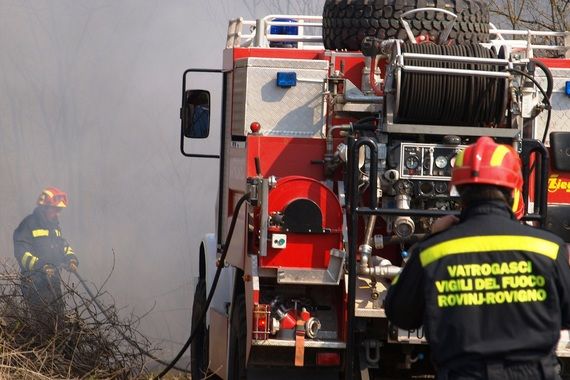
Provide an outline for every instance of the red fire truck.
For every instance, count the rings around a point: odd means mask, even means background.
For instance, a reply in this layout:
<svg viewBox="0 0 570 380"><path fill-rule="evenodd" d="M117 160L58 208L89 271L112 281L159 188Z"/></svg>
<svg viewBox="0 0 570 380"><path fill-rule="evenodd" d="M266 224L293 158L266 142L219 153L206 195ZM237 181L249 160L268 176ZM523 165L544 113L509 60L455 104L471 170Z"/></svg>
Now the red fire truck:
<svg viewBox="0 0 570 380"><path fill-rule="evenodd" d="M570 60L563 58L537 59L537 52L566 52L566 48L547 41L567 38L566 33L497 30L490 23L483 1L445 2L447 9L399 7L400 2L356 2L327 0L322 17L272 15L253 22L238 19L230 22L222 70L189 69L183 74L181 153L197 159L219 159L219 180L216 231L204 237L196 252L200 271L193 304L192 379L214 376L224 379L305 378L409 378L433 373L422 331L403 331L390 324L381 305L390 281L405 265L409 247L428 233L432 222L437 216L458 213L458 197L449 184L455 154L482 135L516 147L525 165L524 222L551 229L570 242L570 179L568 118L570 110ZM192 88L198 77L217 73L221 76L221 130L210 123L213 90ZM220 154L197 153L197 144L219 136ZM557 351L563 365L570 354L569 335L564 330Z"/></svg>

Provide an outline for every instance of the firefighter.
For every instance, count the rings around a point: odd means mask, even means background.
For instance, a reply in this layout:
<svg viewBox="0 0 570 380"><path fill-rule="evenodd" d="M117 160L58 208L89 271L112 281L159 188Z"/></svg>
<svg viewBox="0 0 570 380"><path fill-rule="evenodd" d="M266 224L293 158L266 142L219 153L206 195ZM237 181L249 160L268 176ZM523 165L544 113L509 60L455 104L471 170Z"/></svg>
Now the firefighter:
<svg viewBox="0 0 570 380"><path fill-rule="evenodd" d="M61 210L67 207L68 202L66 193L54 187L48 187L42 191L37 201L37 205L32 214L25 217L13 233L14 249L14 254L20 266L21 272L21 288L32 318L37 323L41 323L47 328L52 327L54 319L63 322L64 305L62 297L61 282L58 269L64 265L70 271L77 271L78 260L71 247L63 237L59 223L58 216Z"/></svg>
<svg viewBox="0 0 570 380"><path fill-rule="evenodd" d="M437 232L412 247L410 258L399 276L394 279L385 299L386 315L392 323L403 329L416 329L423 325L439 379L559 379L554 351L562 329L570 328L570 269L566 248L561 239L551 233L517 222L513 210L517 210L522 178L520 157L512 147L498 144L488 137L482 137L457 155L451 181L458 191L463 206L459 220L448 217L436 224Z"/></svg>

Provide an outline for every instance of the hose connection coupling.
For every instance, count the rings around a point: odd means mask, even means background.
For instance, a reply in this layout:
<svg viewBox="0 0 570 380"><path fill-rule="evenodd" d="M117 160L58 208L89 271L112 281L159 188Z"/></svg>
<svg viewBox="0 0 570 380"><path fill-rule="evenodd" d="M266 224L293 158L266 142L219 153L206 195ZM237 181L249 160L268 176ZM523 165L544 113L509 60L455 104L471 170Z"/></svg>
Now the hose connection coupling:
<svg viewBox="0 0 570 380"><path fill-rule="evenodd" d="M415 224L410 217L398 217L394 222L394 230L397 236L403 240L407 240L411 237L415 230Z"/></svg>
<svg viewBox="0 0 570 380"><path fill-rule="evenodd" d="M321 328L321 323L317 318L313 317L312 317L307 320L305 326L306 337L313 339L316 338Z"/></svg>

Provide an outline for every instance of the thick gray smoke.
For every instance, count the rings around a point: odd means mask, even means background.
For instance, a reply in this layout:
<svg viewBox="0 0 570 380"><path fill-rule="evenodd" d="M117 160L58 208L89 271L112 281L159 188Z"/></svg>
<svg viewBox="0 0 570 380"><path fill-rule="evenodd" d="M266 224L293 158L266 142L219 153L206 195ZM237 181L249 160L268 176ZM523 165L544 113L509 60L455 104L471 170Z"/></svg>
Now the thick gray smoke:
<svg viewBox="0 0 570 380"><path fill-rule="evenodd" d="M80 258L80 274L99 286L112 271L111 278L105 286L123 313L133 312L139 315L153 309L143 320L140 330L164 349L159 355L167 359L178 350L188 335L194 279L197 272L195 256L201 236L214 230L217 161L185 159L179 152L179 114L182 72L189 67L220 68L228 18L243 16L247 18L286 11L320 13L322 1L294 2L275 1L141 0L0 0L0 173L2 177L0 184L0 245L3 258L12 260L12 232L23 217L31 212L41 189L46 186L57 186L69 192L70 206L61 215L63 231Z"/></svg>

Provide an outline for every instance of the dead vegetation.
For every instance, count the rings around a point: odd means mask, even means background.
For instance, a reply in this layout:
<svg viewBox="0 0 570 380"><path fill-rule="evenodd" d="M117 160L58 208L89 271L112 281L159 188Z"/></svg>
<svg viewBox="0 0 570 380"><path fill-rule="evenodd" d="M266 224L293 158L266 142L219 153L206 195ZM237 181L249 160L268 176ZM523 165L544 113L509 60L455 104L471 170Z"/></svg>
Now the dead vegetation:
<svg viewBox="0 0 570 380"><path fill-rule="evenodd" d="M63 298L66 306L64 315L51 315L48 309L40 316L32 316L20 291L20 276L17 270L6 263L0 263L0 379L149 379L153 376L148 369L149 364L155 366L152 359L154 351L149 341L137 331L141 317L119 318L114 306L105 306L102 297L109 305L110 296L100 291L94 292L95 287L91 287L96 302L86 293L78 279L62 270ZM103 312L98 306L104 307Z"/></svg>

